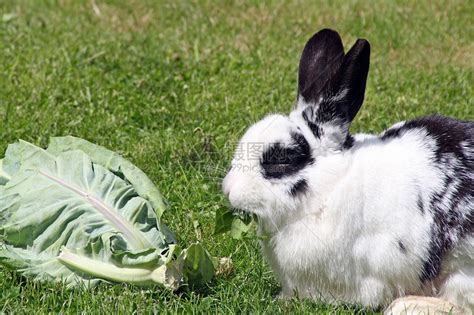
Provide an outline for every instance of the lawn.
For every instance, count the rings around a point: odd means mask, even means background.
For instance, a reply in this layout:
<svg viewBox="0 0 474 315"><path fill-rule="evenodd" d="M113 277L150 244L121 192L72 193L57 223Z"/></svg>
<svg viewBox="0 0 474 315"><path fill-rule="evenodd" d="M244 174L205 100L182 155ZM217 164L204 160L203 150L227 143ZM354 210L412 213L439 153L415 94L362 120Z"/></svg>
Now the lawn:
<svg viewBox="0 0 474 315"><path fill-rule="evenodd" d="M341 33L346 49L359 37L368 38L372 47L372 59L365 104L352 127L353 132L379 132L399 120L435 113L474 120L474 54L473 1L370 1L269 1L265 4L259 1L105 1L99 0L17 1L3 0L0 5L0 151L19 138L44 146L50 136L75 135L117 151L143 169L160 188L170 205L163 219L177 234L180 243L186 245L196 241L202 242L213 255L233 257L233 273L217 278L205 288L195 292L172 293L158 289L143 289L125 285L102 285L89 291L81 289L68 290L64 286L37 283L0 268L0 313L64 312L107 313L162 313L331 313L346 314L371 312L349 306L336 308L308 301L274 301L279 285L260 255L258 242L252 234L242 240L233 240L227 235L213 235L215 210L227 206L219 187L235 143L249 125L270 112L289 112L296 98L298 59L305 42L315 32L324 27L335 28Z"/></svg>

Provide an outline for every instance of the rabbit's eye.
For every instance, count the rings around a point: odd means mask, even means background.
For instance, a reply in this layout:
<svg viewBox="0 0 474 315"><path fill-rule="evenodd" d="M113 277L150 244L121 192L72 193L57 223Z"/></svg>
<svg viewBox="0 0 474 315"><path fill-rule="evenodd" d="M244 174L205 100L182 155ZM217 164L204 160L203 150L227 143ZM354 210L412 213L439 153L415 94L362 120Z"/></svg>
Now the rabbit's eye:
<svg viewBox="0 0 474 315"><path fill-rule="evenodd" d="M293 154L292 149L287 148L278 143L271 145L269 149L263 153L263 163L266 164L289 164L290 162L290 154Z"/></svg>
<svg viewBox="0 0 474 315"><path fill-rule="evenodd" d="M263 175L267 178L279 178L291 175L302 169L308 164L312 162L311 154L309 145L303 136L295 133L296 134L292 134L292 143L286 147L280 143L274 143L264 152L261 159L261 163Z"/></svg>

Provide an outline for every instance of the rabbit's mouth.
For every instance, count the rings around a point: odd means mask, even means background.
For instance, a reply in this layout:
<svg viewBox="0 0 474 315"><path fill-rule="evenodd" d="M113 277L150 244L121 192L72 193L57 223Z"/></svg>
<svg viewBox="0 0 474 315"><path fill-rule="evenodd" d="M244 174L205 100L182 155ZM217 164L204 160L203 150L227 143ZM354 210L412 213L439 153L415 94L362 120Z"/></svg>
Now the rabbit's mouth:
<svg viewBox="0 0 474 315"><path fill-rule="evenodd" d="M240 216L241 218L248 217L252 217L256 218L257 216L256 212L251 210L240 208L235 207L231 207L231 210L232 214L236 216Z"/></svg>
<svg viewBox="0 0 474 315"><path fill-rule="evenodd" d="M258 219L258 216L254 213L249 211L237 208L232 207L231 210L233 215L238 217L244 222L247 224L253 219L255 221L259 220Z"/></svg>
<svg viewBox="0 0 474 315"><path fill-rule="evenodd" d="M231 210L234 215L243 215L249 213L249 212L243 209L232 207Z"/></svg>

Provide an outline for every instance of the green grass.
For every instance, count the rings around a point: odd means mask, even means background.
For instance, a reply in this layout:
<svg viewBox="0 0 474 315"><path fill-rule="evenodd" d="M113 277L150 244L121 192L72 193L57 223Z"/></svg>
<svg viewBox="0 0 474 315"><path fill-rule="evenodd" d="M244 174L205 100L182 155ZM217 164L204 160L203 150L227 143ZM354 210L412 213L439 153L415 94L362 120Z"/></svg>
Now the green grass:
<svg viewBox="0 0 474 315"><path fill-rule="evenodd" d="M473 85L474 44L474 1L425 1L416 5L411 1L326 1L270 2L263 4L259 1L168 1L83 1L7 1L0 2L0 151L4 152L7 144L21 138L39 145L47 145L48 137L69 134L84 138L119 152L143 169L160 188L169 201L169 208L163 219L178 234L179 242L184 245L200 240L215 256L231 256L234 263L234 273L216 279L201 291L176 294L156 289L145 290L125 285L103 285L89 291L33 282L10 271L0 269L0 313L30 312L143 313L157 312L212 313L369 313L353 307L333 307L308 301L274 301L279 286L260 255L257 241L253 236L237 242L226 235L213 236L213 222L215 210L226 205L220 190L220 180L232 154L232 147L248 126L269 112L288 112L296 97L296 75L299 56L306 40L316 31L324 27L332 27L340 32L347 49L358 37L368 38L372 46L372 59L365 104L352 127L353 131L379 132L397 121L431 113L438 113L465 119L474 119Z"/></svg>

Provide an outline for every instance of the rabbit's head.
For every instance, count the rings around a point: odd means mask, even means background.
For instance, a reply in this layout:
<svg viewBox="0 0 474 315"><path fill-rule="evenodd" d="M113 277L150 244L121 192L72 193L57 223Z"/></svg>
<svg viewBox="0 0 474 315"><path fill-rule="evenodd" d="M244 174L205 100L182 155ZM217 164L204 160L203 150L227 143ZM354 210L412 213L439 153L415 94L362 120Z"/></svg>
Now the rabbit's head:
<svg viewBox="0 0 474 315"><path fill-rule="evenodd" d="M346 55L342 43L337 32L325 28L314 35L307 43L302 54L299 67L298 92L297 102L294 110L287 116L276 114L269 115L249 128L240 141L232 162L232 166L223 183L223 189L233 207L252 213L262 218L271 218L278 221L279 214L288 217L298 210L304 197L311 193L313 189L312 184L325 185L315 177L313 170L323 158L340 154L352 146L354 140L349 133L349 127L363 102L370 57L370 44L365 40L359 39Z"/></svg>

